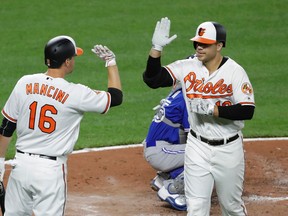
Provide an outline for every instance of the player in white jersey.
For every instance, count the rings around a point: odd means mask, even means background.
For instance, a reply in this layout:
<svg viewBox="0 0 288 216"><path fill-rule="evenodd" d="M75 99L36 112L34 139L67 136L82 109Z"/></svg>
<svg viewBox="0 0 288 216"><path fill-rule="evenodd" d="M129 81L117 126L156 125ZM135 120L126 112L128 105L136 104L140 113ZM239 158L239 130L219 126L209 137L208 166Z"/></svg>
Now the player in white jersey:
<svg viewBox="0 0 288 216"><path fill-rule="evenodd" d="M190 130L185 151L184 173L185 187L185 193L187 201L188 215L193 216L197 215L206 216L210 215L211 195L215 186L223 216L233 215L242 216L247 215L246 209L242 199L245 163L244 162L243 140L241 130L244 126L244 120L252 119L255 107L253 89L245 70L231 58L222 56L221 51L226 44L226 30L221 24L214 22L204 22L198 26L195 37L191 38L196 52L196 58L176 61L162 68L160 59L163 48L177 37L176 35L170 36L170 20L166 17L157 22L152 40L152 45L143 78L146 84L152 88L171 86L177 82L181 83L187 107L190 126Z"/></svg>
<svg viewBox="0 0 288 216"><path fill-rule="evenodd" d="M122 101L121 83L114 53L105 46L95 45L92 51L106 63L108 74L108 91L94 90L81 84L74 84L63 79L74 70L75 56L82 56L83 50L77 47L74 40L68 36L58 36L48 41L44 49L45 57L45 63L49 69L44 73L23 76L17 83L13 90L2 111L4 117L0 130L0 172L2 181L4 172L4 160L6 151L15 128L17 132L16 152L12 170L8 182L5 202L6 216L13 216L34 215L48 216L64 215L67 191L67 155L71 153L79 135L80 122L85 112L107 113L110 107L120 105Z"/></svg>

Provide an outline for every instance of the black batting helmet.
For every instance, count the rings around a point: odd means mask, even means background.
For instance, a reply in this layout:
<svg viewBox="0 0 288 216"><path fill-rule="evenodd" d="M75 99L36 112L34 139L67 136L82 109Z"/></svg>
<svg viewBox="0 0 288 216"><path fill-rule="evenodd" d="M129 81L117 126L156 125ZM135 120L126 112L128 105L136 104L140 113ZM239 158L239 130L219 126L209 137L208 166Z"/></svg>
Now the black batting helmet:
<svg viewBox="0 0 288 216"><path fill-rule="evenodd" d="M216 22L204 22L199 25L196 31L195 37L191 38L192 41L194 41L194 48L195 46L195 42L197 42L205 44L213 44L217 42L221 42L223 43L223 47L225 47L226 43L226 31L224 27L220 24Z"/></svg>
<svg viewBox="0 0 288 216"><path fill-rule="evenodd" d="M80 48L76 47L75 41L70 37L68 36L57 36L48 41L46 45L44 50L45 60L45 64L50 68L59 68L65 60L74 56L79 56L83 54L83 50Z"/></svg>

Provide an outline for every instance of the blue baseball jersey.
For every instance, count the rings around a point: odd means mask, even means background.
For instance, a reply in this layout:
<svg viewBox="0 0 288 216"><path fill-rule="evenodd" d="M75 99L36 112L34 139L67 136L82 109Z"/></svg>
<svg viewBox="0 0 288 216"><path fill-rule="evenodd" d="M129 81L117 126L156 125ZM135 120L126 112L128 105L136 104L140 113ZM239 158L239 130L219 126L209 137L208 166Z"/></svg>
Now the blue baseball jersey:
<svg viewBox="0 0 288 216"><path fill-rule="evenodd" d="M180 144L179 135L179 130L181 126L185 132L189 131L188 115L184 98L183 99L182 89L179 89L169 94L167 98L161 100L160 106L155 114L149 129L146 139L147 147L156 146L156 140L160 140L168 142L172 144Z"/></svg>

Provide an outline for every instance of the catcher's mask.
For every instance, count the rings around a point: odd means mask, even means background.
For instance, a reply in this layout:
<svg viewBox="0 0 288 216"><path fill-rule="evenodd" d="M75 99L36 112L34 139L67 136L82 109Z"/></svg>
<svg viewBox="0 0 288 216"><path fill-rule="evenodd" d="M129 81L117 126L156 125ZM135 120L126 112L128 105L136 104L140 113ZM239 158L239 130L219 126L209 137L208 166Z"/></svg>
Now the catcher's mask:
<svg viewBox="0 0 288 216"><path fill-rule="evenodd" d="M45 65L46 65L50 68L59 68L65 60L74 56L79 56L83 54L83 50L80 48L76 47L75 41L70 37L68 36L57 36L48 41L46 45L44 51L45 59Z"/></svg>
<svg viewBox="0 0 288 216"><path fill-rule="evenodd" d="M226 31L224 27L220 24L216 22L212 22L208 21L210 22L205 22L200 24L197 29L196 32L195 37L191 38L190 41L191 39L194 43L194 47L196 50L196 43L210 44L214 44L217 42L221 42L223 43L223 47L225 47L226 43Z"/></svg>

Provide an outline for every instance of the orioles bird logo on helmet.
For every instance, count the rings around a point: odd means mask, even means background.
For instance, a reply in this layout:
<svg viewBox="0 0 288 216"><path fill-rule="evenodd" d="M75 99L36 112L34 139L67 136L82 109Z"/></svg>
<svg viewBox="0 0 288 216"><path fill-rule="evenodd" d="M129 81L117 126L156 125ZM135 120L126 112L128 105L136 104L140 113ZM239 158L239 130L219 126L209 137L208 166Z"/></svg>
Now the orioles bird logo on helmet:
<svg viewBox="0 0 288 216"><path fill-rule="evenodd" d="M203 36L205 32L206 29L204 28L200 28L198 32L199 37L200 36Z"/></svg>

